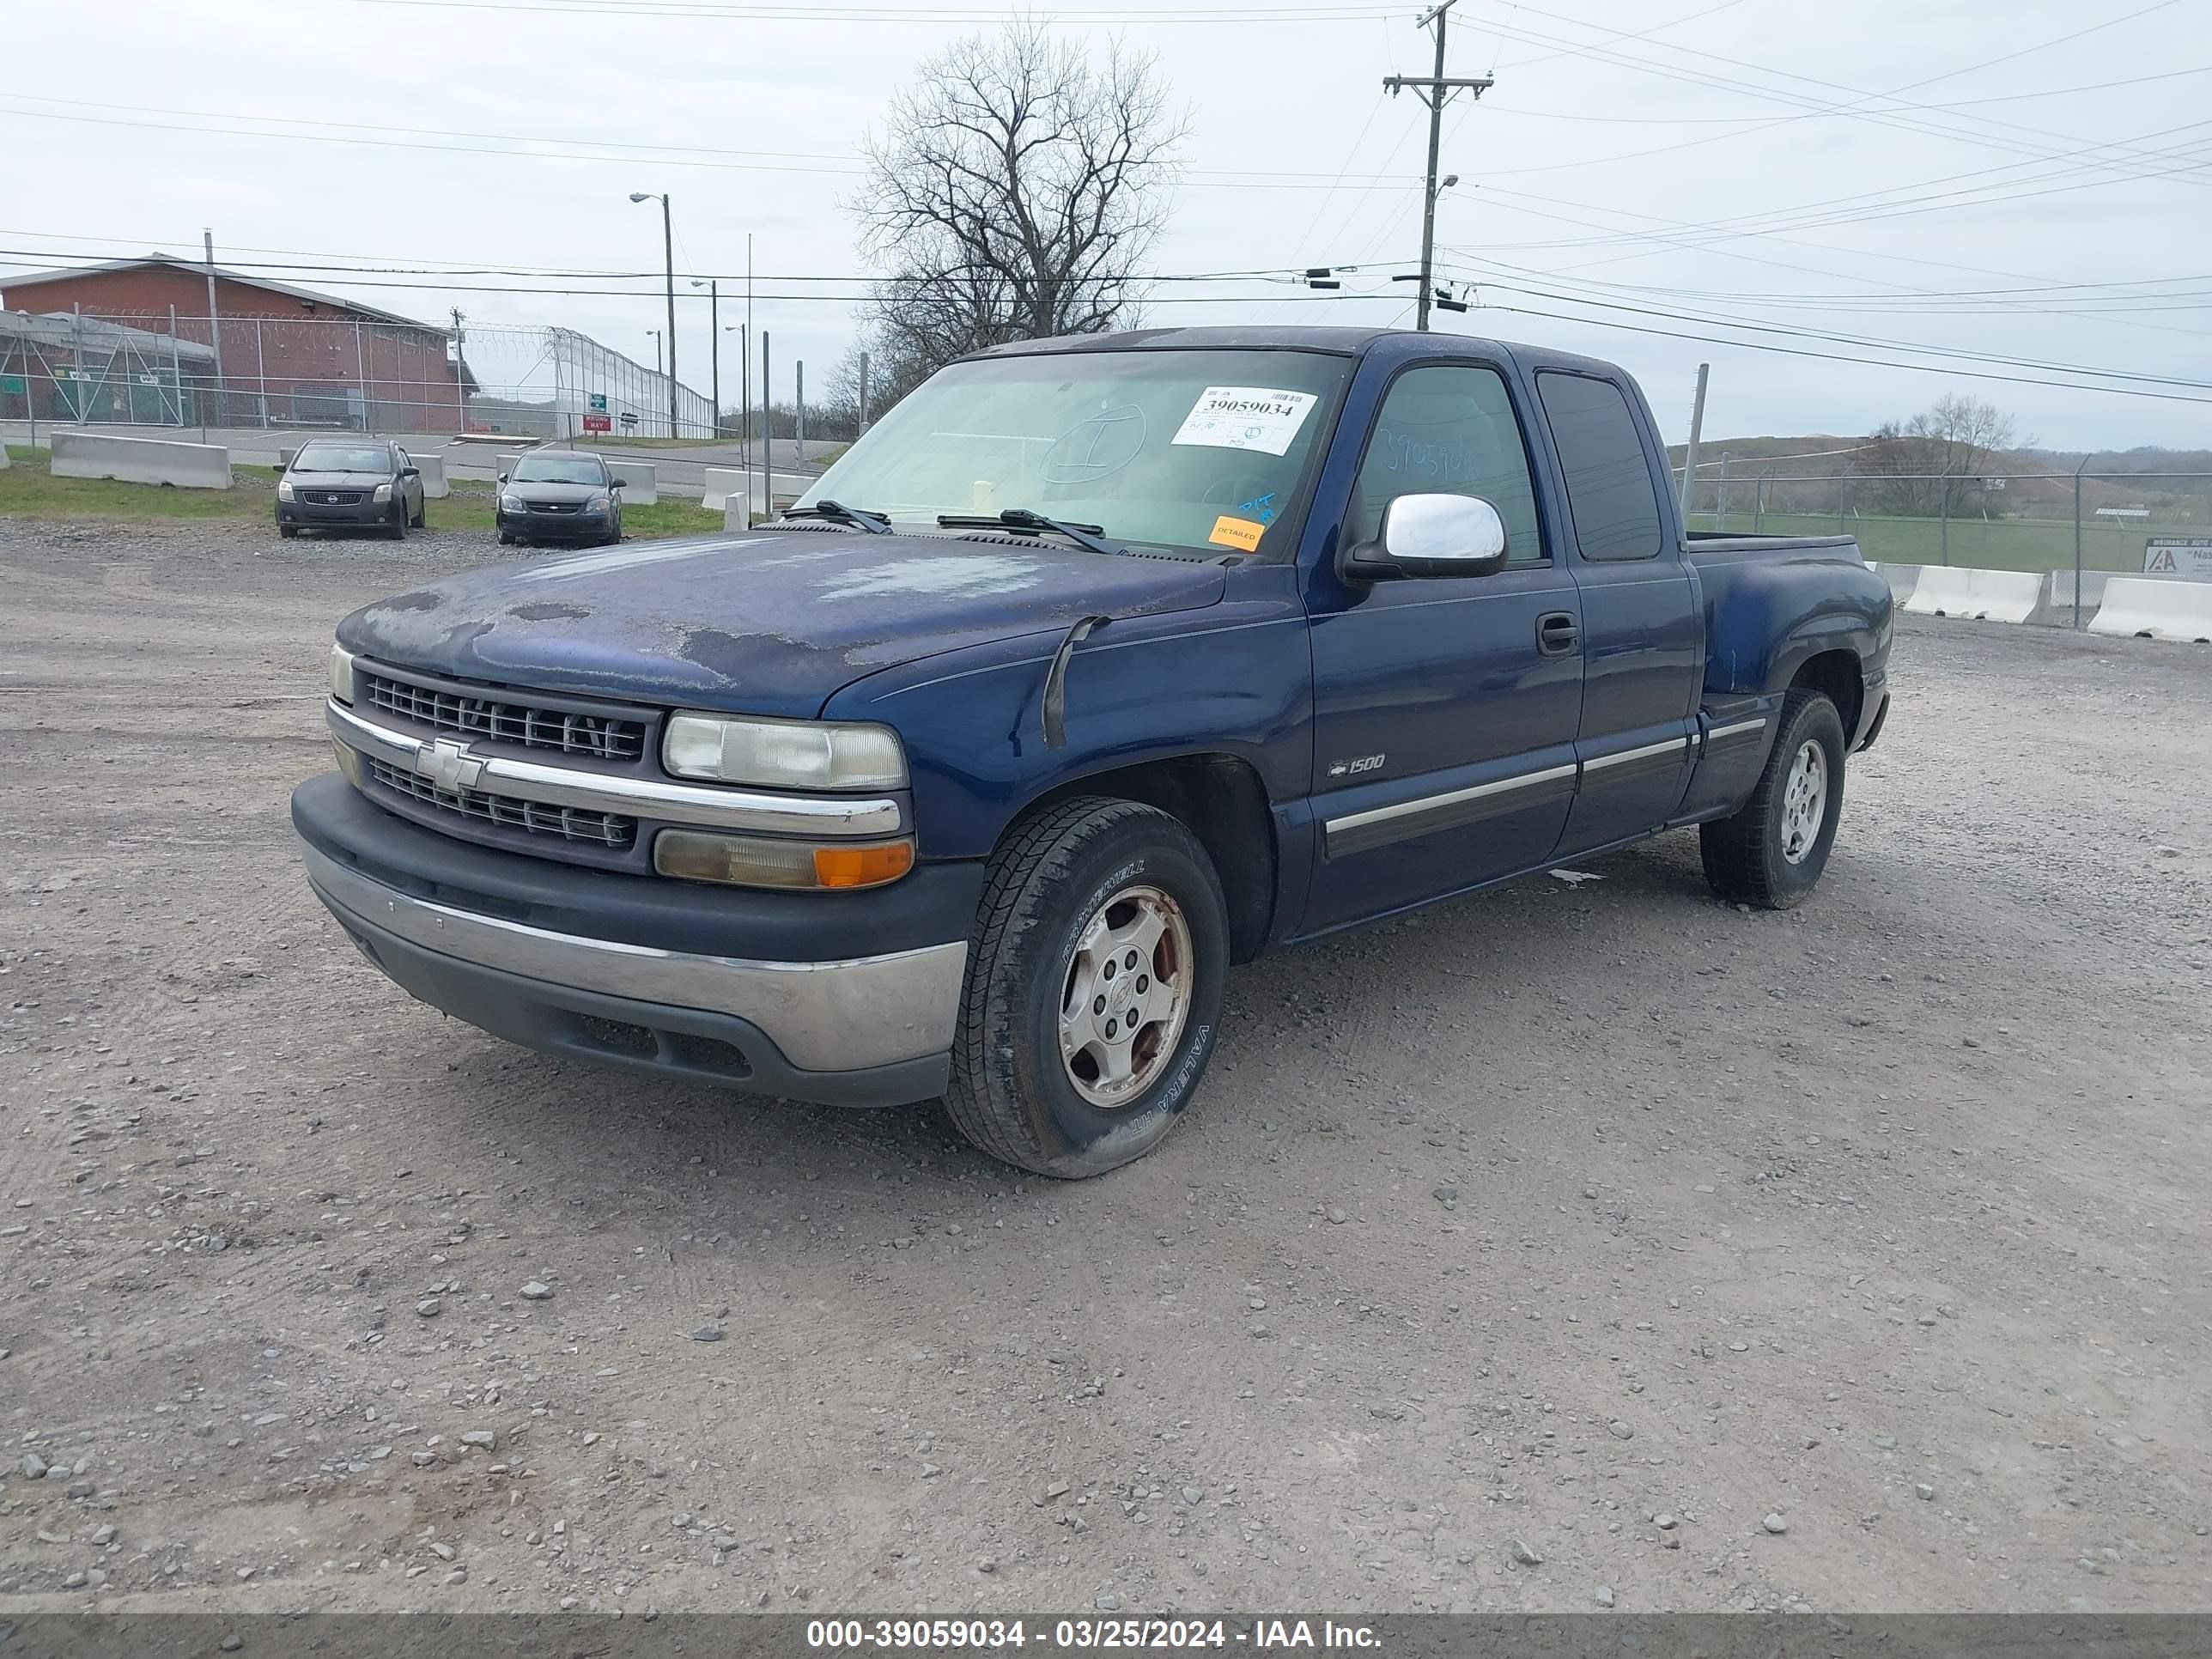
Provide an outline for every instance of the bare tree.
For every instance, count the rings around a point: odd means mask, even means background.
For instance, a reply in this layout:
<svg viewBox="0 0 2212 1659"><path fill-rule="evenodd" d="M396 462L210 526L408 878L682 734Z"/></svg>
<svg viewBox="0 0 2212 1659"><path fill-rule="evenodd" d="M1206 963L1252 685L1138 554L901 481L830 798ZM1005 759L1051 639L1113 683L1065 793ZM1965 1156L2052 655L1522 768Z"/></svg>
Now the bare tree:
<svg viewBox="0 0 2212 1659"><path fill-rule="evenodd" d="M1987 471L1995 456L2014 444L2014 418L1984 400L1947 393L1930 407L1903 422L1887 422L1869 435L1872 447L1860 464L1860 471L1880 477L1879 498L1894 512L1926 515L1956 509L1962 494L1978 486L1970 481Z"/></svg>
<svg viewBox="0 0 2212 1659"><path fill-rule="evenodd" d="M969 37L921 67L915 87L896 100L885 132L869 144L870 175L854 206L862 251L883 271L867 317L875 404L884 408L952 356L1007 341L1127 326L1134 320L1142 266L1161 234L1183 119L1171 109L1154 59L1112 45L1096 58L1036 21L1013 21L995 35Z"/></svg>

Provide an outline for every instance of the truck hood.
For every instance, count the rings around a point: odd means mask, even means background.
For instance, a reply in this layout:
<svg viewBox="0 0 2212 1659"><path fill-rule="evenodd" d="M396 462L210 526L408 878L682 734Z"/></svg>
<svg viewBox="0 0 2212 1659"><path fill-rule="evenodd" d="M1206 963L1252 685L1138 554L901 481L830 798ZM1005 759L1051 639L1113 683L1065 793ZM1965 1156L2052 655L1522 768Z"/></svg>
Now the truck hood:
<svg viewBox="0 0 2212 1659"><path fill-rule="evenodd" d="M805 718L853 679L902 662L1027 633L1063 629L1088 615L1123 617L1205 607L1221 598L1225 574L1221 562L1105 555L1050 544L836 532L769 532L646 544L492 567L449 578L355 611L338 625L337 641L348 649L401 667L550 691Z"/></svg>

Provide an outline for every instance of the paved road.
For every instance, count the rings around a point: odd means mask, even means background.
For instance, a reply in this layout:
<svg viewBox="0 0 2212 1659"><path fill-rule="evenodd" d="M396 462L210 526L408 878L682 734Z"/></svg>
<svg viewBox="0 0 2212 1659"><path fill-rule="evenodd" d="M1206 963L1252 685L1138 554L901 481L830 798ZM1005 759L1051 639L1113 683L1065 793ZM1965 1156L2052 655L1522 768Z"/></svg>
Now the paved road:
<svg viewBox="0 0 2212 1659"><path fill-rule="evenodd" d="M0 1615L31 1606L842 1610L1328 1608L1651 1609L2196 1609L2212 1580L2210 1121L2203 1108L2212 1033L2212 653L2014 627L1905 622L1887 737L1853 768L1843 836L1821 894L1790 915L1740 914L1710 899L1686 836L1589 864L1595 882L1533 882L1241 970L1212 1077L1180 1133L1139 1165L1077 1187L1018 1177L965 1147L931 1109L840 1114L629 1079L512 1049L408 1001L357 957L302 888L283 813L290 785L327 764L317 692L333 617L423 579L453 549L281 544L198 526L101 533L0 523L0 1377L10 1454L0 1485Z"/></svg>

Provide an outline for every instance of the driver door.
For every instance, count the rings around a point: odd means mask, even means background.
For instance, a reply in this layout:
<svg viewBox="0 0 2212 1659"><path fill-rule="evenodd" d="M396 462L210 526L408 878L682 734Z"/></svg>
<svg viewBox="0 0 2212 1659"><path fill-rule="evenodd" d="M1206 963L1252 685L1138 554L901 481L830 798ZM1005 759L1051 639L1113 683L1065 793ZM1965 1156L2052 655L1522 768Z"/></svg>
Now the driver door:
<svg viewBox="0 0 2212 1659"><path fill-rule="evenodd" d="M1577 585L1541 522L1521 411L1504 374L1474 360L1403 368L1387 389L1353 487L1339 544L1349 547L1378 535L1384 507L1401 494L1445 493L1479 496L1496 507L1507 529L1508 568L1494 575L1346 582L1327 561L1310 573L1307 599L1314 664L1316 751L1312 803L1322 828L1303 933L1319 932L1419 902L1540 863L1559 842L1573 794L1583 677Z"/></svg>

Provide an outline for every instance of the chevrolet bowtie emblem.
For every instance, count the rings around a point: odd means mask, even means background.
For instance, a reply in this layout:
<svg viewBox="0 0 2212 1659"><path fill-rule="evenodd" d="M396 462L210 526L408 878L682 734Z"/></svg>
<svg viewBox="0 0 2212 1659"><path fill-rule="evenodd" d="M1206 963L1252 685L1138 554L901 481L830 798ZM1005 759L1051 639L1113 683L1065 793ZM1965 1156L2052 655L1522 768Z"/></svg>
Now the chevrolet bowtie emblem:
<svg viewBox="0 0 2212 1659"><path fill-rule="evenodd" d="M470 754L464 744L441 738L420 748L415 757L414 770L448 793L475 788L486 763Z"/></svg>

